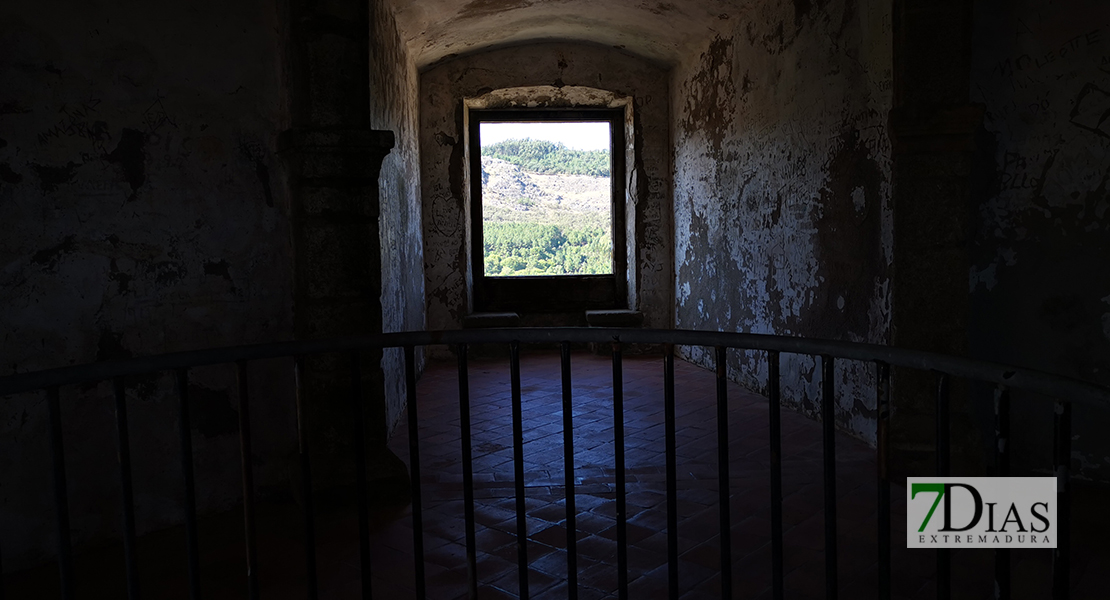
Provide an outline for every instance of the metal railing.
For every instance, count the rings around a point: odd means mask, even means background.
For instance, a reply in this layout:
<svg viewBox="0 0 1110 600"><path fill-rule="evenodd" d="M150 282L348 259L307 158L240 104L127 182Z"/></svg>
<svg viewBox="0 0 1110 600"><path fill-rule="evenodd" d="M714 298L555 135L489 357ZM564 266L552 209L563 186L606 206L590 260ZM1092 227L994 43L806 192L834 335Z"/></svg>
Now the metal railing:
<svg viewBox="0 0 1110 600"><path fill-rule="evenodd" d="M135 519L125 394L127 377L169 371L175 374L185 500L185 524L190 598L201 598L195 496L188 399L188 370L200 366L234 363L237 369L240 448L241 452L248 596L259 597L247 369L250 361L290 357L296 381L296 410L304 517L305 557L308 598L317 598L316 531L304 380L304 357L322 353L349 353L351 360L353 430L363 599L371 597L370 535L360 365L361 351L403 347L406 381L416 585L417 598L426 598L416 382L415 346L447 345L457 348L461 423L466 553L469 593L476 598L478 591L467 349L470 344L508 344L510 366L519 597L529 598L520 365L520 344L553 342L561 347L562 411L566 505L568 598L578 598L570 347L576 343L606 343L612 348L618 590L620 599L628 599L628 571L623 400L622 346L629 344L663 345L667 518L668 597L679 598L674 346L707 346L715 349L720 532L730 531L726 356L729 348L767 352L770 443L772 598L781 599L784 594L782 488L780 353L789 353L821 357L821 410L823 439L824 543L826 598L837 598L837 524L834 363L841 359L876 364L876 410L879 598L891 597L891 483L888 470L891 366L936 372L936 475L949 475L949 396L952 377L994 383L996 432L995 472L1002 477L1009 473L1010 390L1024 390L1051 397L1055 403L1053 466L1058 480L1058 545L1053 554L1053 598L1067 598L1070 561L1069 475L1072 403L1110 407L1110 388L1032 370L938 354L859 343L753 334L680 330L577 328L517 328L394 333L357 337L275 343L211 349L60 368L0 378L0 396L39 390L46 391L53 469L61 595L68 600L74 596L67 484L60 413L59 387L110 380L114 383L127 588L130 599L139 599ZM720 535L721 597L733 597L731 535ZM1010 551L995 550L995 595L1000 599L1010 598ZM937 550L937 598L948 598L951 589L949 550Z"/></svg>

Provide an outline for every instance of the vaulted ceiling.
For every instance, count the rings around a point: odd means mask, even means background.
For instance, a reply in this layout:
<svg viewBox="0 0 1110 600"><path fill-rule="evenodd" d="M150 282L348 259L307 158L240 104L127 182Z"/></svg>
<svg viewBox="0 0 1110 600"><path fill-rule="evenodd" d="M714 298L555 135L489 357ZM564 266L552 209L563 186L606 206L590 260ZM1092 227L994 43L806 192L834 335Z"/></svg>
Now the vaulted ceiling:
<svg viewBox="0 0 1110 600"><path fill-rule="evenodd" d="M672 2L648 0L390 0L393 4L399 28L418 67L423 68L444 58L504 46L535 41L568 40L611 45L664 64L675 64L685 54L687 47L734 25L728 21L738 19L751 1L737 0L676 0Z"/></svg>

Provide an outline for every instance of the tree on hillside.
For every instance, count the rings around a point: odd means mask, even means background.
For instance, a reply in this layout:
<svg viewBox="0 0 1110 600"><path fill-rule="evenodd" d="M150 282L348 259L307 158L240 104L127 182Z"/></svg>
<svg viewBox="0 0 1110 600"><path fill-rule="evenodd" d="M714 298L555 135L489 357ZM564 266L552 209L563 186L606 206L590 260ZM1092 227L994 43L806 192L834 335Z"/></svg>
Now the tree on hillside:
<svg viewBox="0 0 1110 600"><path fill-rule="evenodd" d="M607 274L611 272L612 243L607 228L570 229L565 231L559 226L534 223L504 222L498 223L488 222L483 224L485 271L486 276L552 275L569 274Z"/></svg>
<svg viewBox="0 0 1110 600"><path fill-rule="evenodd" d="M482 155L504 160L526 171L542 174L586 175L600 177L608 177L610 173L610 150L574 150L561 143L526 138L507 140L481 147Z"/></svg>

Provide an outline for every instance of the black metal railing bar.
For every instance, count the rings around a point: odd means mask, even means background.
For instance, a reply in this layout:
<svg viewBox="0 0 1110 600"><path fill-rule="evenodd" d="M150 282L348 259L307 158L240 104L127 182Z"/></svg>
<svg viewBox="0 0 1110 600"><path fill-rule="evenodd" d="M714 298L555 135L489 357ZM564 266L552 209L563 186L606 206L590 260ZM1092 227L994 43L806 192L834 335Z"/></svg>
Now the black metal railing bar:
<svg viewBox="0 0 1110 600"><path fill-rule="evenodd" d="M770 441L771 513L772 529L772 595L774 600L782 600L784 592L783 529L782 503L783 501L781 465L782 461L781 442L781 419L780 356L777 351L769 351L768 356L768 382Z"/></svg>
<svg viewBox="0 0 1110 600"><path fill-rule="evenodd" d="M666 344L664 356L664 422L665 428L667 535L668 589L669 598L677 599L680 593L679 572L678 499L677 495L676 406L674 376L674 344Z"/></svg>
<svg viewBox="0 0 1110 600"><path fill-rule="evenodd" d="M117 377L250 360L390 347L503 343L572 343L673 344L679 346L721 346L738 349L772 351L816 356L825 355L865 362L882 362L893 366L946 373L950 376L998 384L1047 396L1066 398L1068 402L1110 408L1110 388L1076 379L1027 368L930 352L863 343L761 334L683 330L603 328L493 328L487 329L400 332L336 338L291 341L204 349L63 367L0 377L0 396L66 385L103 381Z"/></svg>
<svg viewBox="0 0 1110 600"><path fill-rule="evenodd" d="M517 526L518 574L518 594L521 600L527 600L529 596L527 547L526 495L523 456L523 418L520 364L519 341L511 341L510 346L510 368L513 433L516 522Z"/></svg>
<svg viewBox="0 0 1110 600"><path fill-rule="evenodd" d="M1053 599L1068 597L1070 585L1070 564L1071 560L1070 545L1070 482L1072 405L1056 399L1054 419L1054 442L1053 463L1058 489L1057 513L1058 527L1057 546L1053 551Z"/></svg>
<svg viewBox="0 0 1110 600"><path fill-rule="evenodd" d="M238 361L236 371L239 395L240 456L243 482L244 535L247 566L248 600L258 600L259 596L257 564L257 548L254 503L253 457L250 422L248 379L248 361Z"/></svg>
<svg viewBox="0 0 1110 600"><path fill-rule="evenodd" d="M360 587L362 600L371 600L372 594L370 574L372 570L370 555L370 534L365 446L364 420L361 366L361 354L356 351L350 354L351 372L352 434L356 480L356 498L358 518L359 557L361 571L367 575L361 578Z"/></svg>
<svg viewBox="0 0 1110 600"><path fill-rule="evenodd" d="M572 389L570 351L570 344L565 341L560 345L563 435L565 496L565 515L568 594L568 600L578 600L577 526L576 522L574 460Z"/></svg>
<svg viewBox="0 0 1110 600"><path fill-rule="evenodd" d="M52 386L46 389L50 424L51 457L52 455L57 530L58 560L60 575L62 597L66 599L72 598L74 593L73 588L74 582L67 485L60 406L60 394L58 386Z"/></svg>
<svg viewBox="0 0 1110 600"><path fill-rule="evenodd" d="M415 582L417 598L421 600L426 599L426 584L423 534L422 493L420 473L419 446L418 436L419 424L417 407L415 350L413 344L404 345L406 393L406 407L409 432L409 466L413 475L410 479L412 496L411 505L414 540L413 546L415 569Z"/></svg>
<svg viewBox="0 0 1110 600"><path fill-rule="evenodd" d="M1053 598L1067 598L1070 572L1070 494L1071 413L1073 401L1110 408L1110 388L1037 371L931 353L855 343L739 333L662 330L561 328L411 332L211 349L48 370L0 378L0 396L41 389L46 391L54 482L60 592L65 600L74 596L73 561L59 386L112 379L117 423L124 544L128 598L139 598L125 377L167 370L175 375L190 599L202 598L189 405L189 369L204 365L235 363L237 376L248 598L259 597L248 377L249 360L293 357L308 599L317 598L316 538L305 373L305 357L326 352L349 353L362 599L372 598L367 482L361 364L362 351L401 346L404 354L412 508L415 590L419 599L426 598L415 346L454 344L458 356L460 421L464 478L468 594L479 595L475 527L467 343L509 343L520 599L529 597L520 361L520 343L554 342L560 345L566 520L566 550L569 599L578 597L571 343L609 342L612 348L616 485L618 597L628 598L622 344L662 344L667 523L667 591L670 598L680 597L679 563L676 408L674 362L676 344L715 348L721 584L722 598L733 596L728 436L727 357L729 348L767 351L770 442L772 598L783 598L781 407L781 352L820 356L826 598L838 597L835 413L835 360L857 360L876 364L879 598L890 598L890 481L888 468L891 366L899 366L936 372L936 473L943 477L950 472L950 379L958 377L995 383L996 434L995 473L1009 474L1010 436L1010 390L1020 389L1049 396L1055 401L1053 463L1058 485L1059 544L1053 555ZM1009 550L995 551L995 598L1011 596ZM946 599L951 594L950 551L937 551L937 598Z"/></svg>
<svg viewBox="0 0 1110 600"><path fill-rule="evenodd" d="M727 402L727 349L718 345L715 349L716 394L717 422L719 517L720 543L720 570L722 598L732 598L731 510L731 495L729 473L728 407Z"/></svg>
<svg viewBox="0 0 1110 600"><path fill-rule="evenodd" d="M617 575L619 600L628 600L627 512L626 493L623 391L623 357L620 343L615 342L611 343L611 356L613 372L614 463L615 475L617 546Z"/></svg>
<svg viewBox="0 0 1110 600"><path fill-rule="evenodd" d="M937 450L935 454L936 466L936 473L938 477L948 477L950 473L950 419L949 406L950 400L948 375L940 372L937 376L937 387L935 408L936 416L936 438ZM948 600L951 596L951 550L946 548L939 548L936 556L937 586L937 594L938 600Z"/></svg>
<svg viewBox="0 0 1110 600"><path fill-rule="evenodd" d="M129 600L136 600L140 597L136 556L136 534L128 423L126 407L125 382L122 377L117 377L112 380L117 424L118 456L120 471L122 506L123 534L127 589Z"/></svg>
<svg viewBox="0 0 1110 600"><path fill-rule="evenodd" d="M315 513L312 490L313 490L309 435L308 411L306 405L306 390L304 354L294 354L294 374L296 393L296 408L298 439L298 448L301 476L301 496L304 518L306 580L307 596L309 600L315 600L318 596L318 577L316 555L315 522Z"/></svg>
<svg viewBox="0 0 1110 600"><path fill-rule="evenodd" d="M182 475L184 490L186 545L188 568L189 596L191 600L201 600L199 549L192 446L191 425L188 396L188 368L182 367L176 370L176 380L178 403L178 417Z"/></svg>
<svg viewBox="0 0 1110 600"><path fill-rule="evenodd" d="M821 356L822 376L822 390L821 401L824 484L824 536L826 571L825 569L826 599L835 600L838 594L837 514L835 446L835 383L833 358L826 354Z"/></svg>
<svg viewBox="0 0 1110 600"><path fill-rule="evenodd" d="M1009 416L1010 406L1010 391L1001 385L995 388L995 401L994 405L995 415L996 440L995 451L995 468L996 476L1003 477L1009 476L1009 450L1010 428ZM995 549L995 600L1009 600L1011 596L1010 557L1010 550L1005 548Z"/></svg>
<svg viewBox="0 0 1110 600"><path fill-rule="evenodd" d="M464 509L464 519L466 550L468 594L472 597L477 597L478 584L477 559L472 454L471 416L469 390L469 371L467 361L467 344L459 344L456 348L458 371L461 445L461 453L463 465Z"/></svg>
<svg viewBox="0 0 1110 600"><path fill-rule="evenodd" d="M876 426L877 460L878 565L878 587L881 599L886 600L890 599L891 581L891 548L890 479L888 469L890 400L890 376L891 370L888 364L878 361L877 366L876 408L877 420Z"/></svg>

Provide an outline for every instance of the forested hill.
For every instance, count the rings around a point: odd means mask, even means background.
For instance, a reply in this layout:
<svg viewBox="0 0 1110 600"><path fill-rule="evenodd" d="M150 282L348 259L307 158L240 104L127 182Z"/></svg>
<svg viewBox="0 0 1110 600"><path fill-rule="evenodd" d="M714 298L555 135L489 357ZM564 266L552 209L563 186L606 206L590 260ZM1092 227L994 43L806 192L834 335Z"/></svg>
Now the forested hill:
<svg viewBox="0 0 1110 600"><path fill-rule="evenodd" d="M507 140L481 147L482 156L504 160L532 173L547 174L584 175L602 177L608 177L610 172L610 152L606 150L577 150L569 148L561 143L540 140L525 139L521 140Z"/></svg>

